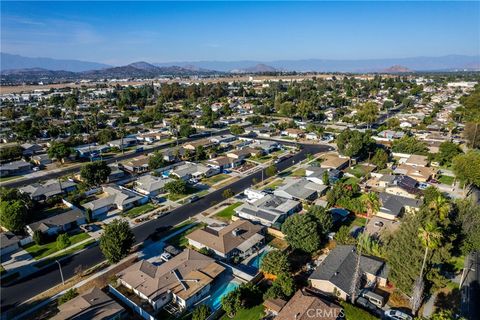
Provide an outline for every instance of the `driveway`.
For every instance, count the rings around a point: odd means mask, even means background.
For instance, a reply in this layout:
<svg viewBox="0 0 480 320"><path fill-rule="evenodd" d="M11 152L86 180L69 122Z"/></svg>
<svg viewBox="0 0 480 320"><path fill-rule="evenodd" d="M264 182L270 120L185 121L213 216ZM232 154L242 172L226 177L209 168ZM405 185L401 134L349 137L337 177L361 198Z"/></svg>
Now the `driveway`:
<svg viewBox="0 0 480 320"><path fill-rule="evenodd" d="M376 237L380 235L380 233L386 230L389 232L391 232L395 231L399 227L401 223L397 221L394 221L374 216L369 221L366 227L366 233L369 235ZM383 226L380 227L375 225L376 222L383 223Z"/></svg>

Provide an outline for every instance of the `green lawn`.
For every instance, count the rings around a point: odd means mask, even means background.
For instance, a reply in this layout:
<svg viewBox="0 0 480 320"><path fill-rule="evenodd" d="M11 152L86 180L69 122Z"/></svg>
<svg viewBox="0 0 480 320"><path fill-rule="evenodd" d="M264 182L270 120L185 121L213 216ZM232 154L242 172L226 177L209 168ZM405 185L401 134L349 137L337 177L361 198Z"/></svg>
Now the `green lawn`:
<svg viewBox="0 0 480 320"><path fill-rule="evenodd" d="M230 177L228 174L222 174L224 173L220 174L219 174L212 176L211 177L202 179L202 182L210 186L211 186Z"/></svg>
<svg viewBox="0 0 480 320"><path fill-rule="evenodd" d="M37 260L52 254L58 251L56 241L55 241L41 245L34 244L34 242L25 246L24 248L33 258ZM69 237L72 246L73 245L87 239L90 237L87 233L82 232Z"/></svg>
<svg viewBox="0 0 480 320"><path fill-rule="evenodd" d="M237 202L233 204L215 214L215 217L221 220L230 221L232 216L235 214L235 211L233 210L243 204L242 203L242 202Z"/></svg>
<svg viewBox="0 0 480 320"><path fill-rule="evenodd" d="M275 180L261 188L263 190L269 188L274 189L278 188L282 183L283 185L283 180L281 179L277 179Z"/></svg>
<svg viewBox="0 0 480 320"><path fill-rule="evenodd" d="M342 182L345 182L343 183L351 185L358 184L359 180L358 178L354 177L344 177L343 179L342 177Z"/></svg>
<svg viewBox="0 0 480 320"><path fill-rule="evenodd" d="M206 224L204 223L201 223L194 225L180 233L171 238L166 241L169 244L174 246L178 248L186 248L188 244L188 240L185 236L194 231L195 230L199 229L206 226Z"/></svg>
<svg viewBox="0 0 480 320"><path fill-rule="evenodd" d="M373 320L378 319L366 311L363 310L353 305L343 301L341 301L340 304L343 308L345 313L345 319L348 320Z"/></svg>
<svg viewBox="0 0 480 320"><path fill-rule="evenodd" d="M187 192L184 194L171 194L169 193L167 197L168 197L169 200L174 201L178 201L178 200L186 197L195 193L199 190L190 186L187 186Z"/></svg>
<svg viewBox="0 0 480 320"><path fill-rule="evenodd" d="M264 163L271 160L272 158L272 156L270 155L264 155L266 156L256 157L251 157L250 159L253 161L261 163Z"/></svg>
<svg viewBox="0 0 480 320"><path fill-rule="evenodd" d="M291 175L297 177L304 177L306 172L306 169L302 168L297 168L299 169L294 170Z"/></svg>
<svg viewBox="0 0 480 320"><path fill-rule="evenodd" d="M123 213L123 215L127 216L131 218L134 218L144 214L156 208L155 207L152 203L146 203L146 204L136 207L133 208Z"/></svg>
<svg viewBox="0 0 480 320"><path fill-rule="evenodd" d="M235 316L236 317L230 318L226 315L225 315L220 319L223 320L257 320L262 319L265 313L264 312L264 308L262 304L258 305L249 309L245 309L243 308L239 310Z"/></svg>
<svg viewBox="0 0 480 320"><path fill-rule="evenodd" d="M37 268L41 268L55 261L63 258L83 249L84 249L89 246L96 242L96 240L94 239L90 239L84 243L75 247L66 250L59 254L54 255L35 264L34 266Z"/></svg>
<svg viewBox="0 0 480 320"><path fill-rule="evenodd" d="M443 175L442 175L438 177L437 180L444 184L451 185L452 185L455 179L454 177Z"/></svg>
<svg viewBox="0 0 480 320"><path fill-rule="evenodd" d="M358 165L353 168L353 169L350 168L346 171L349 173L353 175L358 178L360 178L366 175L368 172L363 166L359 165Z"/></svg>
<svg viewBox="0 0 480 320"><path fill-rule="evenodd" d="M358 217L354 217L356 218L352 221L352 225L357 226L363 227L365 225L366 219L367 218Z"/></svg>

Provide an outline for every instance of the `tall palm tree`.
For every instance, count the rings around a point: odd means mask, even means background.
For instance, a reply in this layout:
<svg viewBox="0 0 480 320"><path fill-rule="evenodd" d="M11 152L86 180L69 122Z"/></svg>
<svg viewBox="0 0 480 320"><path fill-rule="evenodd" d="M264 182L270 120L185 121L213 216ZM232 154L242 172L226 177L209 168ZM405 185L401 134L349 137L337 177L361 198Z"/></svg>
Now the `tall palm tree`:
<svg viewBox="0 0 480 320"><path fill-rule="evenodd" d="M423 227L419 228L418 236L423 245L425 249L422 265L418 279L418 283L423 284L423 277L429 250L433 250L439 246L442 238L442 234L440 229L435 223L427 222ZM412 310L415 315L420 305L421 297L424 292L414 292L412 297ZM414 290L423 290L423 285L416 285ZM418 300L413 297L419 298Z"/></svg>
<svg viewBox="0 0 480 320"><path fill-rule="evenodd" d="M361 201L366 210L366 217L365 221L364 228L365 229L368 223L370 217L380 209L380 202L377 194L372 192L361 195ZM363 243L359 242L357 256L356 266L351 288L351 299L352 303L355 303L356 293L358 284L360 279L360 261L362 253L362 244Z"/></svg>
<svg viewBox="0 0 480 320"><path fill-rule="evenodd" d="M429 208L440 220L444 220L448 215L450 213L451 207L451 206L448 200L444 196L440 195L434 199L430 202L429 207Z"/></svg>

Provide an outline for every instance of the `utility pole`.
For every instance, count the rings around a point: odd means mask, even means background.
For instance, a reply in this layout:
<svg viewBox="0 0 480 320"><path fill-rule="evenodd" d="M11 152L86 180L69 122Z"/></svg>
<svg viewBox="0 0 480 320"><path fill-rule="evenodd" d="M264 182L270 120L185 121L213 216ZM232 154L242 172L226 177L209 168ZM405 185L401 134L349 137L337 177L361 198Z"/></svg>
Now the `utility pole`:
<svg viewBox="0 0 480 320"><path fill-rule="evenodd" d="M60 272L62 281L62 284L65 285L64 277L63 274L60 262L57 260L55 260L59 267Z"/></svg>

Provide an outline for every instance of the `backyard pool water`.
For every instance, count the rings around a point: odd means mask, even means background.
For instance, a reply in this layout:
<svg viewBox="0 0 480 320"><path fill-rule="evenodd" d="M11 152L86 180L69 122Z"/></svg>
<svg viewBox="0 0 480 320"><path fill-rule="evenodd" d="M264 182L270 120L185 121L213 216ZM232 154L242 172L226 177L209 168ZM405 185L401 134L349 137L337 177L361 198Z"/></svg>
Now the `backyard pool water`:
<svg viewBox="0 0 480 320"><path fill-rule="evenodd" d="M220 282L212 288L212 292L210 297L207 302L207 304L210 308L212 311L219 309L221 306L221 301L222 297L226 295L240 286L239 282L233 279L229 280L231 281L226 281Z"/></svg>
<svg viewBox="0 0 480 320"><path fill-rule="evenodd" d="M266 250L264 250L252 259L249 261L248 261L247 265L253 267L258 270L260 269L260 266L261 262L265 256L268 252L268 250L264 249Z"/></svg>

